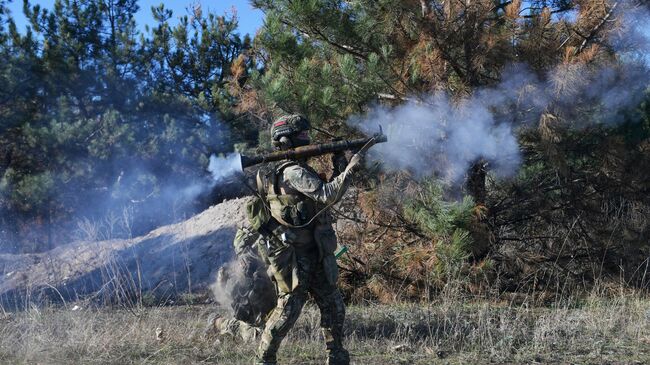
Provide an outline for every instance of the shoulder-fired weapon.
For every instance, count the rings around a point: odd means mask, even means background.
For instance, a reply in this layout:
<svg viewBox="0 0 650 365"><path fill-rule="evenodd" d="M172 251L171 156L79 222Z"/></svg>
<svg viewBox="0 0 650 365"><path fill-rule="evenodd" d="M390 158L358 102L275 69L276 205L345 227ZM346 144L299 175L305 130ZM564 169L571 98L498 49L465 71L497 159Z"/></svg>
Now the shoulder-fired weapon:
<svg viewBox="0 0 650 365"><path fill-rule="evenodd" d="M245 156L241 154L241 163L242 169L259 164L264 163L289 159L302 159L321 155L329 153L351 150L366 150L373 145L379 143L387 142L387 138L384 134L380 132L369 138L364 138L349 140L335 141L327 143L318 144L303 146L292 149L278 151L260 155Z"/></svg>

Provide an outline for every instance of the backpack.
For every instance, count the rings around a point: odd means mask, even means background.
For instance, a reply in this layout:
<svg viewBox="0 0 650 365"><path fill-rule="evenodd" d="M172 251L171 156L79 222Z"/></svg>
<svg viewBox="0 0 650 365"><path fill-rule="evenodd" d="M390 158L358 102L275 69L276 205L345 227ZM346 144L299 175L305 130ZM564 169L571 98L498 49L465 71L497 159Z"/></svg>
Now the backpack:
<svg viewBox="0 0 650 365"><path fill-rule="evenodd" d="M250 225L251 229L259 232L269 221L271 217L270 211L266 204L260 196L256 196L246 204L246 211L247 215Z"/></svg>

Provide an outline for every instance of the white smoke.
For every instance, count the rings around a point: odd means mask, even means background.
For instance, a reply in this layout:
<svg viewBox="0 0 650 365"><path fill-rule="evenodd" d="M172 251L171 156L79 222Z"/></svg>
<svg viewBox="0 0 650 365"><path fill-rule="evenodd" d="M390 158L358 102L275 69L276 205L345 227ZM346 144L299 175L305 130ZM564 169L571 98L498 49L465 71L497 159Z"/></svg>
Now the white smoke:
<svg viewBox="0 0 650 365"><path fill-rule="evenodd" d="M227 309L232 315L233 309L232 305L234 300L233 293L235 293L237 288L245 285L250 279L245 274L244 269L237 259L234 259L223 265L218 272L216 279L210 286L211 291L215 300L221 307Z"/></svg>
<svg viewBox="0 0 650 365"><path fill-rule="evenodd" d="M497 122L485 104L472 101L462 105L457 105L449 100L445 95L440 94L429 98L426 104L410 102L392 109L381 107L374 107L365 118L353 120L352 124L364 132L370 134L378 130L378 124L383 127L388 138L388 143L378 144L371 151L369 157L380 161L390 170L408 170L419 177L436 173L441 177L453 181L458 181L464 174L468 166L480 158L485 158L493 162L501 175L508 176L514 171L520 160L520 155L517 142L509 124Z"/></svg>
<svg viewBox="0 0 650 365"><path fill-rule="evenodd" d="M648 63L650 62L650 11L647 7L635 6L628 1L624 1L616 16L619 24L610 32L611 39L610 46L619 54L628 57L641 59Z"/></svg>
<svg viewBox="0 0 650 365"><path fill-rule="evenodd" d="M241 157L239 153L234 152L229 154L226 156L222 156L210 155L208 170L210 172L215 183L221 182L238 173L242 173L243 169L241 163Z"/></svg>
<svg viewBox="0 0 650 365"><path fill-rule="evenodd" d="M472 95L454 101L447 94L421 95L395 107L375 106L365 115L352 118L348 121L350 125L369 135L375 133L380 125L384 128L389 142L377 145L369 152L369 160L380 162L388 171L407 170L417 177L435 176L453 184L461 182L469 167L479 159L485 159L496 176L505 177L515 175L522 158L516 134L519 129L537 127L541 117L546 114L559 119L568 127L584 128L599 124L610 125L622 122L642 100L650 84L648 61L650 57L650 14L646 9L625 7L616 14L621 23L610 37L611 46L617 53L617 62L604 65L569 63L560 65L540 78L535 75L524 65L512 65L503 71L503 80L495 86L474 91Z"/></svg>

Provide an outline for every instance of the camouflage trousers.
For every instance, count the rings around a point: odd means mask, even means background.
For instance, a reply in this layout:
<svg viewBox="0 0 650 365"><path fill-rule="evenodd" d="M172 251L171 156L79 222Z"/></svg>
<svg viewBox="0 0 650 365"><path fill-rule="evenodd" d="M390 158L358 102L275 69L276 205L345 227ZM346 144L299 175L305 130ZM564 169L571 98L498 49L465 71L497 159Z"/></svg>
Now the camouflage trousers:
<svg viewBox="0 0 650 365"><path fill-rule="evenodd" d="M219 336L227 335L241 339L245 342L247 342L258 339L262 329L240 320L232 318L228 319L224 318L219 318L214 321L214 328Z"/></svg>
<svg viewBox="0 0 650 365"><path fill-rule="evenodd" d="M259 363L275 364L278 349L282 341L297 320L310 294L319 308L321 317L320 326L325 339L328 358L327 364L334 365L349 365L349 356L343 345L343 329L345 317L345 306L341 295L336 286L336 280L328 279L326 274L327 268L323 265L336 265L335 259L321 261L317 254L296 254L298 284L292 291L279 293L277 304L266 323L258 350L258 359Z"/></svg>

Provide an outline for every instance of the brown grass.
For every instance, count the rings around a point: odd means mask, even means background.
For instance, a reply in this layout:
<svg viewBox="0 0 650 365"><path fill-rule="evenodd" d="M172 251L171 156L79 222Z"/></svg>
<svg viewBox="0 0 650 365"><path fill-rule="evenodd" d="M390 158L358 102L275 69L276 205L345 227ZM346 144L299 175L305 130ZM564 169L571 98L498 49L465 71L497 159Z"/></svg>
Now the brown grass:
<svg viewBox="0 0 650 365"><path fill-rule="evenodd" d="M568 304L545 307L466 301L452 295L429 304L355 306L350 308L347 323L347 345L353 356L353 364L505 363L650 363L650 300L639 294L623 292L616 296L605 297L595 292L591 296ZM205 320L214 307L207 305L141 308L133 310L118 310L105 308L72 310L73 307L34 309L8 315L0 321L0 362L8 364L118 364L253 364L255 344L232 338L206 339L203 334ZM316 308L309 306L290 334L281 351L280 364L319 364L324 362L323 344L318 329L318 316Z"/></svg>

